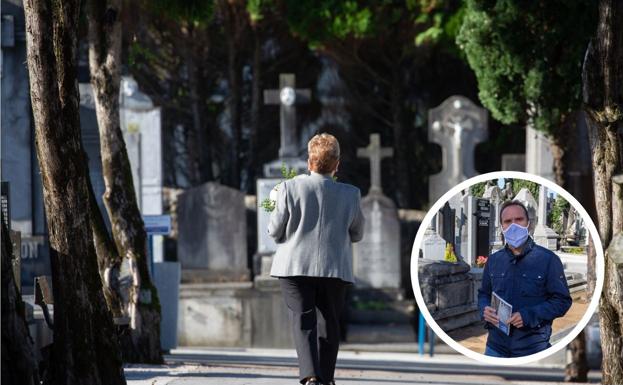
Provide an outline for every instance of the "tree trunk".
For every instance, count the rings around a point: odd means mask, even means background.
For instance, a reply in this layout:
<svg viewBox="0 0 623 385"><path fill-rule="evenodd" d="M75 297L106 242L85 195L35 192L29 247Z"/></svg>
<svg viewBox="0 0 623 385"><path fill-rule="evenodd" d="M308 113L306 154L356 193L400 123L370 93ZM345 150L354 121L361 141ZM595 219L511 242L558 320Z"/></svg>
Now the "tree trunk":
<svg viewBox="0 0 623 385"><path fill-rule="evenodd" d="M243 19L245 16L241 14L244 6L235 1L221 0L219 3L226 27L228 64L228 87L229 95L227 99L227 105L229 114L232 137L231 154L231 176L230 185L235 188L240 188L241 176L240 158L242 135L242 113L241 109L242 99L242 69L240 57L240 52L241 47L240 43L241 37L244 31Z"/></svg>
<svg viewBox="0 0 623 385"><path fill-rule="evenodd" d="M599 307L601 344L603 354L602 371L602 383L607 384L623 384L623 234L623 190L620 183L614 183L613 177L623 172L623 106L623 48L623 2L615 0L600 0L597 34L589 45L585 58L582 75L583 87L583 97L587 118L592 154L595 194L600 238L605 248L605 279Z"/></svg>
<svg viewBox="0 0 623 385"><path fill-rule="evenodd" d="M4 219L0 218L2 235L1 256L1 289L2 303L1 312L2 316L1 351L2 362L1 367L1 381L5 384L17 384L32 385L39 384L38 369L35 348L25 318L25 307L14 277L12 263L14 257L8 229L5 225Z"/></svg>
<svg viewBox="0 0 623 385"><path fill-rule="evenodd" d="M260 37L259 26L256 25L253 30L254 43L253 60L253 71L252 86L251 105L250 134L250 141L248 153L248 158L247 169L249 173L248 178L249 181L256 181L257 153L257 144L260 126L260 117L262 97L261 96L261 41ZM249 186L249 193L255 186Z"/></svg>
<svg viewBox="0 0 623 385"><path fill-rule="evenodd" d="M42 179L44 201L49 232L54 302L54 341L52 349L49 382L57 384L125 384L121 358L112 320L103 295L89 223L88 195L80 128L76 57L79 10L79 1L53 2L52 9L49 2L38 0L26 0L24 4L26 23L27 57L30 80L30 89L36 137L36 148Z"/></svg>
<svg viewBox="0 0 623 385"><path fill-rule="evenodd" d="M207 160L211 158L210 150L201 116L199 89L201 85L197 76L198 68L195 61L195 56L197 52L193 43L197 37L195 35L197 31L191 26L187 26L187 39L185 52L188 77L188 86L190 93L192 121L192 134L189 143L189 153L191 160L192 168L190 173L192 185L198 185L208 180L212 180L211 164Z"/></svg>
<svg viewBox="0 0 623 385"><path fill-rule="evenodd" d="M86 177L89 196L89 214L95 249L97 257L98 267L103 287L103 292L109 309L113 316L113 320L122 318L125 314L122 296L120 292L119 279L122 261L110 237L98 205L96 199L91 182L89 177Z"/></svg>
<svg viewBox="0 0 623 385"><path fill-rule="evenodd" d="M401 69L399 65L396 65L393 70L393 76L391 94L391 104L392 122L394 146L394 158L393 156L395 175L394 179L397 184L396 189L396 198L399 208L409 208L411 196L408 176L409 172L404 136L403 112L404 95L403 90L403 80L401 76Z"/></svg>
<svg viewBox="0 0 623 385"><path fill-rule="evenodd" d="M121 54L121 25L120 20L121 0L93 0L88 2L89 32L89 62L99 130L102 163L105 186L104 200L112 226L112 233L119 255L128 259L132 277L132 285L129 308L130 318L130 338L123 338L122 356L126 362L163 363L160 347L160 306L156 289L151 281L148 270L146 235L144 225L137 203L130 165L120 125L119 106L119 97Z"/></svg>

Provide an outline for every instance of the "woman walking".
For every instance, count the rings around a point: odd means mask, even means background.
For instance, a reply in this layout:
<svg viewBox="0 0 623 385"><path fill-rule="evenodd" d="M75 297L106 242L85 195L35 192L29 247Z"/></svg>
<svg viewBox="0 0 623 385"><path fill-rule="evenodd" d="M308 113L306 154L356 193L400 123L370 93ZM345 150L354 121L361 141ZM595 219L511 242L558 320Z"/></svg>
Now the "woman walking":
<svg viewBox="0 0 623 385"><path fill-rule="evenodd" d="M279 278L282 293L289 312L299 365L301 385L334 385L334 374L340 339L339 317L345 301L346 287L354 282L352 267L352 243L361 240L363 235L364 219L360 207L360 190L354 186L334 181L333 177L338 168L340 152L339 143L334 136L325 133L314 136L308 143L308 167L311 175L301 175L280 184L277 188L276 208L271 214L268 231L278 245L270 275Z"/></svg>

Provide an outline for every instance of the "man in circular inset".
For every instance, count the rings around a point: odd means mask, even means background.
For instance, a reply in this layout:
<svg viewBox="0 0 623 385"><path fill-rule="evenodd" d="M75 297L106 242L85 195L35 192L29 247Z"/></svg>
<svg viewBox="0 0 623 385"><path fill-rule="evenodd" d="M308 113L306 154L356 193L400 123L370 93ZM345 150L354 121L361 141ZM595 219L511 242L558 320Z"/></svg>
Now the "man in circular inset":
<svg viewBox="0 0 623 385"><path fill-rule="evenodd" d="M528 231L529 224L528 209L520 201L507 201L500 207L500 219L505 245L502 249L492 254L488 259L483 272L482 285L478 292L479 311L488 331L488 337L484 354L488 356L509 358L530 355L549 348L553 320L566 314L572 303L562 264L557 255L548 249L535 244Z"/></svg>

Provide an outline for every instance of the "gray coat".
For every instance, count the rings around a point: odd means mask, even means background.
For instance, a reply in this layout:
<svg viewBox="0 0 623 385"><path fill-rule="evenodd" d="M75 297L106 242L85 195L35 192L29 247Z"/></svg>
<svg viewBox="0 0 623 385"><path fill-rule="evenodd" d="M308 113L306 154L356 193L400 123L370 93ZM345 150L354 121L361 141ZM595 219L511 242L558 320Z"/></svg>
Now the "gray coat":
<svg viewBox="0 0 623 385"><path fill-rule="evenodd" d="M363 237L364 219L360 206L360 190L354 186L333 181L330 176L313 173L309 175L301 175L279 184L277 193L276 206L271 214L268 226L268 234L274 238L278 245L274 258L270 275L276 277L306 276L321 277L336 277L348 282L354 282L352 267L352 242L360 241Z"/></svg>

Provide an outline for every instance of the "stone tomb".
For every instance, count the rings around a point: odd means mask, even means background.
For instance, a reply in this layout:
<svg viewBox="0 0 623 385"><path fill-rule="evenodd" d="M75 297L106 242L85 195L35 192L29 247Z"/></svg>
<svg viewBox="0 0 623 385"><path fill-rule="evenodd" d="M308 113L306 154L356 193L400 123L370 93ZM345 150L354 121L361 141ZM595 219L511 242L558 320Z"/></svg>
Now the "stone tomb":
<svg viewBox="0 0 623 385"><path fill-rule="evenodd" d="M179 196L177 211L179 232L178 239L178 258L181 263L183 282L206 282L241 281L250 279L247 263L246 210L243 193L237 190L213 182L209 182L188 190Z"/></svg>
<svg viewBox="0 0 623 385"><path fill-rule="evenodd" d="M446 332L475 322L479 320L476 297L474 299L474 283L470 271L470 266L464 262L454 263L423 260L418 260L418 279L423 298L431 315L442 329Z"/></svg>

